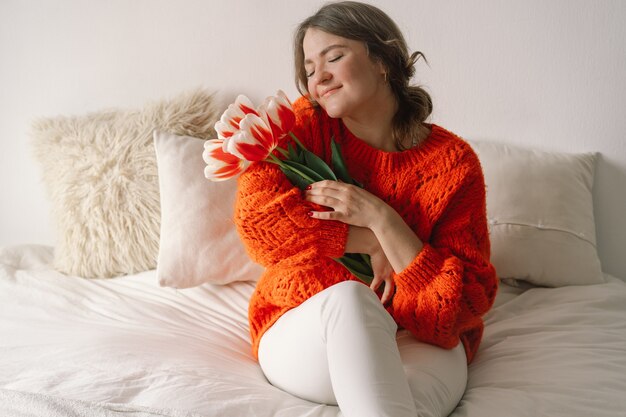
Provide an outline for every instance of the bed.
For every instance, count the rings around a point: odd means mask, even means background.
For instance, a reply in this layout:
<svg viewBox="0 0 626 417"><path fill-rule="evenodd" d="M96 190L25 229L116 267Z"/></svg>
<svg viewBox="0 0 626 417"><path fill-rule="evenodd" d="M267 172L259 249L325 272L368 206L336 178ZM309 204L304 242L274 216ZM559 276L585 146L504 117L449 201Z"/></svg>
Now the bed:
<svg viewBox="0 0 626 417"><path fill-rule="evenodd" d="M57 246L29 244L0 248L0 416L249 416L316 417L341 415L336 407L307 402L272 387L251 355L246 307L261 268L249 261L230 220L236 183L208 183L202 176L201 148L215 119L210 93L196 93L130 113L103 114L38 121L37 153L44 172L56 172L46 180L60 235ZM502 280L494 306L485 317L485 333L479 352L470 367L467 390L451 417L550 416L626 416L626 277L614 277L602 272L596 248L592 197L594 154L570 154L512 147L498 143L471 141L483 165L487 186L492 260ZM152 121L138 131L137 117ZM117 188L131 191L115 201ZM130 145L111 144L131 136ZM162 124L154 113L167 115ZM84 140L96 154L87 154Z"/></svg>

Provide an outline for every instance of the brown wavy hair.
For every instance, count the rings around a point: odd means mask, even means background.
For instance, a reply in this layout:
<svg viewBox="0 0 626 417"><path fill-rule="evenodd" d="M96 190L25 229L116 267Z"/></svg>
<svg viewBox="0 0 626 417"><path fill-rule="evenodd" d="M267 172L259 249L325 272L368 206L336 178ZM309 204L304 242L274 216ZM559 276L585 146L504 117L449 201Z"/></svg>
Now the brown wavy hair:
<svg viewBox="0 0 626 417"><path fill-rule="evenodd" d="M309 97L304 59L303 42L307 29L315 28L340 37L364 42L370 58L375 62L382 62L387 71L386 78L398 103L398 109L392 121L392 135L398 149L402 150L407 148L402 144L405 138L420 138L420 132L424 122L432 112L433 107L431 97L422 87L411 85L410 81L415 72L415 64L420 58L427 59L420 51L409 54L405 39L395 22L383 11L372 5L353 1L343 1L324 5L313 15L303 21L297 28L294 38L294 57L296 86L301 94Z"/></svg>

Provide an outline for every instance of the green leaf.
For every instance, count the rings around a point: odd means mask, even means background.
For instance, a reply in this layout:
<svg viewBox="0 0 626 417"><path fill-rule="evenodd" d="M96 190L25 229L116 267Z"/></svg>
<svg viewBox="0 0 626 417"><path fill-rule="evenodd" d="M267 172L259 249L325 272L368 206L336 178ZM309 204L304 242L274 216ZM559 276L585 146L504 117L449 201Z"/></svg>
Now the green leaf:
<svg viewBox="0 0 626 417"><path fill-rule="evenodd" d="M334 140L334 136L331 139L331 147L332 155L331 157L333 165L334 171L340 180L346 183L355 185L361 188L364 188L362 183L352 178L351 177L348 171L339 146Z"/></svg>
<svg viewBox="0 0 626 417"><path fill-rule="evenodd" d="M370 255L361 253L358 254L365 264L369 266L370 270L371 268L371 259Z"/></svg>
<svg viewBox="0 0 626 417"><path fill-rule="evenodd" d="M363 274L367 274L371 273L371 268L366 264L363 261L358 254L348 253L341 257L350 267L352 269Z"/></svg>
<svg viewBox="0 0 626 417"><path fill-rule="evenodd" d="M298 153L296 150L296 149L292 143L289 143L288 148L288 159L298 161Z"/></svg>
<svg viewBox="0 0 626 417"><path fill-rule="evenodd" d="M338 178L342 181L348 184L353 184L353 181L349 174L341 153L340 146L335 142L334 137L331 140L331 147L332 157L331 157L334 170Z"/></svg>
<svg viewBox="0 0 626 417"><path fill-rule="evenodd" d="M298 149L301 150L306 150L308 149L304 146L293 132L290 131L289 134L292 139L296 144Z"/></svg>
<svg viewBox="0 0 626 417"><path fill-rule="evenodd" d="M369 274L362 272L362 265L350 258L345 256L339 258L335 258L335 260L344 266L351 274L355 276L362 281L369 285L373 279L373 273Z"/></svg>
<svg viewBox="0 0 626 417"><path fill-rule="evenodd" d="M284 160L283 163L285 165L290 169L305 178L307 178L313 182L322 181L324 178L319 174L313 170L306 166L302 164L295 161L288 160Z"/></svg>
<svg viewBox="0 0 626 417"><path fill-rule="evenodd" d="M306 164L306 166L313 170L325 179L337 181L337 178L333 172L327 164L323 160L313 153L307 150L303 151Z"/></svg>
<svg viewBox="0 0 626 417"><path fill-rule="evenodd" d="M340 259L343 261L342 264L347 265L353 270L360 273L368 276L373 277L373 273L370 260L369 262L369 255L366 255L354 253L345 253ZM364 255L367 258L363 258Z"/></svg>
<svg viewBox="0 0 626 417"><path fill-rule="evenodd" d="M301 175L285 166L281 165L282 166L278 166L292 184L303 190L312 183L312 182L302 176Z"/></svg>
<svg viewBox="0 0 626 417"><path fill-rule="evenodd" d="M357 261L353 258L344 255L340 258L339 259L343 265L347 268L349 268L351 272L356 272L364 275L368 272L364 265Z"/></svg>

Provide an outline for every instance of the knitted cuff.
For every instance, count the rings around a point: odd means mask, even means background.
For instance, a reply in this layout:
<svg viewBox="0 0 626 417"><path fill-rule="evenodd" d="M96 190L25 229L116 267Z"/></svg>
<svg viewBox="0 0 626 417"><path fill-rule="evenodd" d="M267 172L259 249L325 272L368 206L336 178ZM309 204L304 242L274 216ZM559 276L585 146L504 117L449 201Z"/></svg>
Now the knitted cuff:
<svg viewBox="0 0 626 417"><path fill-rule="evenodd" d="M425 242L422 249L411 263L401 272L395 275L394 279L399 285L411 288L416 291L419 291L429 284L434 278L440 274L443 268L446 258L442 253Z"/></svg>
<svg viewBox="0 0 626 417"><path fill-rule="evenodd" d="M327 220L320 220L319 237L318 247L320 250L320 254L326 256L333 258L338 258L344 255L347 241L349 226L348 224L337 221Z"/></svg>

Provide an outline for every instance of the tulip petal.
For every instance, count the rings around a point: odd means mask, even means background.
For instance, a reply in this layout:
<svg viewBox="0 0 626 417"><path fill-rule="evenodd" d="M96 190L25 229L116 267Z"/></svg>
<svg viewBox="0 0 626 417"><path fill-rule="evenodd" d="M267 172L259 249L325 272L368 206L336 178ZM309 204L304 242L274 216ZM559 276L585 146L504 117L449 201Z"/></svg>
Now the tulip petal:
<svg viewBox="0 0 626 417"><path fill-rule="evenodd" d="M228 140L226 151L238 156L249 161L257 161L264 160L275 149L278 144L267 122L259 116L251 114L247 114L240 122L240 130Z"/></svg>
<svg viewBox="0 0 626 417"><path fill-rule="evenodd" d="M210 180L215 181L223 181L234 177L244 171L248 167L249 163L223 150L223 140L219 139L214 139L205 142L204 147L203 158L207 165L204 170L205 177Z"/></svg>
<svg viewBox="0 0 626 417"><path fill-rule="evenodd" d="M279 90L276 96L268 97L264 103L264 111L266 112L268 120L271 122L271 126L275 136L277 136L279 141L290 131L295 123L295 115L290 102L285 93Z"/></svg>
<svg viewBox="0 0 626 417"><path fill-rule="evenodd" d="M224 112L219 120L214 127L217 133L219 139L228 139L239 130L239 124L242 118L249 114L260 115L255 109L250 99L244 95L239 95L236 99L234 103L230 104Z"/></svg>
<svg viewBox="0 0 626 417"><path fill-rule="evenodd" d="M258 115L257 111L254 108L254 106L252 102L247 96L243 95L239 95L236 99L235 104L240 110L243 114L254 114Z"/></svg>

